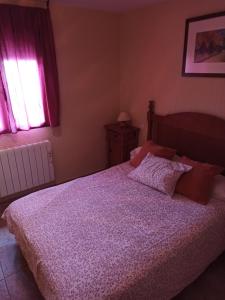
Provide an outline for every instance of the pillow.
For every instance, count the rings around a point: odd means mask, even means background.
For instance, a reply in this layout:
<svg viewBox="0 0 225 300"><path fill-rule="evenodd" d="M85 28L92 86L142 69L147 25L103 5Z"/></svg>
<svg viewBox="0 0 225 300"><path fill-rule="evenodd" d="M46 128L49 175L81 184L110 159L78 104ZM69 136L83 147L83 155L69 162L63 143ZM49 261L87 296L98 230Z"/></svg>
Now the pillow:
<svg viewBox="0 0 225 300"><path fill-rule="evenodd" d="M146 157L144 158L139 166L128 174L128 177L134 180L149 186L155 189L171 196L173 195L177 182L180 177L184 172L188 172L193 167L182 164L183 163L175 162L166 159L154 156L148 153Z"/></svg>
<svg viewBox="0 0 225 300"><path fill-rule="evenodd" d="M132 160L140 151L142 147L140 146L134 149L130 152L130 160Z"/></svg>
<svg viewBox="0 0 225 300"><path fill-rule="evenodd" d="M218 166L205 163L201 163L190 159L186 157L181 157L177 159L177 161L184 164L192 166L192 170L186 174L182 175L177 184L175 192L180 194L196 202L203 204L207 204L209 201L212 189L215 176L222 172L222 168Z"/></svg>
<svg viewBox="0 0 225 300"><path fill-rule="evenodd" d="M216 175L218 176L215 176L213 189L212 194L212 198L220 200L225 200L225 176L220 175Z"/></svg>
<svg viewBox="0 0 225 300"><path fill-rule="evenodd" d="M151 141L146 141L140 150L130 162L131 165L135 167L137 167L146 156L149 152L150 153L155 156L161 157L167 159L172 159L172 157L176 154L176 150L175 150L171 148L164 147L156 144Z"/></svg>

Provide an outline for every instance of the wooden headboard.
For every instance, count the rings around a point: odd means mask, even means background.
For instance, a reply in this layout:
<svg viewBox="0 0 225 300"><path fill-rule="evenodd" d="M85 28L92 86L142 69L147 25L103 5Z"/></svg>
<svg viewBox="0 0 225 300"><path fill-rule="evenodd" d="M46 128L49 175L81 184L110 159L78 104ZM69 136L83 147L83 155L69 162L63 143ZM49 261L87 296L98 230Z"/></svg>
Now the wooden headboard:
<svg viewBox="0 0 225 300"><path fill-rule="evenodd" d="M171 147L177 149L177 153L180 155L185 155L195 160L216 164L225 167L225 120L211 115L201 113L187 112L176 113L163 116L155 114L155 105L154 101L149 101L148 120L148 138L161 145Z"/></svg>

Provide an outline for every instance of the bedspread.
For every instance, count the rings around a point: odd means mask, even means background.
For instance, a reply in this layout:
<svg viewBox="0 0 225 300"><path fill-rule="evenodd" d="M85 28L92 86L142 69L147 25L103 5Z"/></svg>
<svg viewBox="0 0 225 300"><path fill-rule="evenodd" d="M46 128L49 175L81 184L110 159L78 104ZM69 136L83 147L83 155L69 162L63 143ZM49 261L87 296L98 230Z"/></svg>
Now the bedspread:
<svg viewBox="0 0 225 300"><path fill-rule="evenodd" d="M68 183L37 192L16 201L9 206L4 213L4 217L11 232L14 233L38 285L44 297L51 300L84 299L158 299L169 299L174 296L195 279L225 248L225 202L212 199L207 206L200 205L177 195L171 198L146 186L129 179L126 174L133 169L129 164L125 163L93 175L75 180Z"/></svg>

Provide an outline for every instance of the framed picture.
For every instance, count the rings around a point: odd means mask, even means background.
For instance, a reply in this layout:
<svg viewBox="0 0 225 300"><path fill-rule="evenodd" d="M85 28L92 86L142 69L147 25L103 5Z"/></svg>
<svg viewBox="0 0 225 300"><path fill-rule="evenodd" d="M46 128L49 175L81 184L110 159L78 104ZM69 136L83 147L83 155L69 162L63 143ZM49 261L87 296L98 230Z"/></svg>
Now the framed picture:
<svg viewBox="0 0 225 300"><path fill-rule="evenodd" d="M183 61L182 74L184 76L196 76L219 77L225 77L225 12L222 12L213 14L187 19L186 24L185 36L184 49Z"/></svg>

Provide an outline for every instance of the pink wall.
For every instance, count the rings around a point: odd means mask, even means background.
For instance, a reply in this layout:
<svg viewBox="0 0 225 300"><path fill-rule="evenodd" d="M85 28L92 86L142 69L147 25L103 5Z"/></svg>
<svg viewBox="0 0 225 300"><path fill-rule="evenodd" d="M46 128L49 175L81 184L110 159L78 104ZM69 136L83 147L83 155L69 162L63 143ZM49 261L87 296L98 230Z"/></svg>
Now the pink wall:
<svg viewBox="0 0 225 300"><path fill-rule="evenodd" d="M106 154L104 124L114 120L119 110L119 17L113 14L76 8L70 5L52 4L51 9L55 37L59 74L61 98L61 127L53 129L47 128L41 129L37 129L12 135L0 135L0 147L30 143L45 139L50 139L53 145L57 182L67 180L105 167Z"/></svg>
<svg viewBox="0 0 225 300"><path fill-rule="evenodd" d="M61 98L61 127L53 129L49 128L32 130L28 132L22 132L15 135L0 135L0 148L14 145L30 143L49 138L53 144L57 183L92 172L105 166L106 154L104 124L114 121L120 109L129 111L136 125L142 128L141 141L146 137L146 112L148 99L154 98L157 103L157 111L163 114L185 110L207 112L225 118L225 79L217 78L187 78L181 77L181 71L185 22L186 18L219 11L225 10L224 0L204 0L204 6L201 0L172 0L167 2L149 6L149 8L136 10L120 16L119 15L77 8L70 5L52 4L51 9L55 38L58 64Z"/></svg>
<svg viewBox="0 0 225 300"><path fill-rule="evenodd" d="M141 9L125 14L121 17L121 36L120 40L121 52L121 77L120 104L122 110L129 110L136 125L142 128L141 142L146 136L146 112L148 100L155 99L157 112L163 114L181 111L199 111L217 115L225 118L225 79L221 78L189 78L181 76L185 22L186 18L192 17L225 10L225 4L224 0L173 0L150 6L149 8Z"/></svg>

